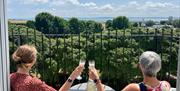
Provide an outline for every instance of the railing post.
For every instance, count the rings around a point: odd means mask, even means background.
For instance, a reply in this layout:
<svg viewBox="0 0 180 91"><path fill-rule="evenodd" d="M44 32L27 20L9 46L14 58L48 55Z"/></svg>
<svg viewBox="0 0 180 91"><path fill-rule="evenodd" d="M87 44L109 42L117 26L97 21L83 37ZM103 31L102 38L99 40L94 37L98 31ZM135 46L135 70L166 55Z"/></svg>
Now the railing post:
<svg viewBox="0 0 180 91"><path fill-rule="evenodd" d="M8 26L7 17L7 0L0 0L0 91L10 91L9 76L9 49L8 34L8 28L7 24Z"/></svg>
<svg viewBox="0 0 180 91"><path fill-rule="evenodd" d="M180 91L180 36L179 39L179 46L178 59L178 64L177 77L177 82L176 86L177 90L175 91Z"/></svg>

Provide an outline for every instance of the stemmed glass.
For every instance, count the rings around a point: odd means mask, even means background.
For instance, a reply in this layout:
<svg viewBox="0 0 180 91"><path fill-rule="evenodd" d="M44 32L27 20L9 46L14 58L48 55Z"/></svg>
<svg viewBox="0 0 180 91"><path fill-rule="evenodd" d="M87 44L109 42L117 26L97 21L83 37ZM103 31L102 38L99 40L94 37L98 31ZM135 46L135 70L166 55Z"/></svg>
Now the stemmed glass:
<svg viewBox="0 0 180 91"><path fill-rule="evenodd" d="M84 60L80 60L79 62L79 66L80 65L84 66L86 61ZM80 75L75 79L79 80L82 80L82 77Z"/></svg>
<svg viewBox="0 0 180 91"><path fill-rule="evenodd" d="M92 79L89 78L87 85L87 91L97 91L94 83ZM94 69L95 67L95 61L93 60L89 60L89 69Z"/></svg>
<svg viewBox="0 0 180 91"><path fill-rule="evenodd" d="M95 61L93 60L89 60L89 69L91 69L95 68Z"/></svg>

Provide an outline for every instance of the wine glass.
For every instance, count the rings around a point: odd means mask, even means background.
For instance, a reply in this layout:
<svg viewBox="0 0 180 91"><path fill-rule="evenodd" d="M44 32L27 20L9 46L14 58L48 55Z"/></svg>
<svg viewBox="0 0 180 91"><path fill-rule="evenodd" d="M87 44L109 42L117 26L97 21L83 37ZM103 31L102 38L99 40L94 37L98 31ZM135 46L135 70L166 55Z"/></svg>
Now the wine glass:
<svg viewBox="0 0 180 91"><path fill-rule="evenodd" d="M91 69L95 68L95 61L93 60L89 60L89 69Z"/></svg>
<svg viewBox="0 0 180 91"><path fill-rule="evenodd" d="M89 60L89 67L87 68L92 69L96 68L95 67L95 61L93 60ZM93 79L88 79L91 80Z"/></svg>
<svg viewBox="0 0 180 91"><path fill-rule="evenodd" d="M80 60L79 63L79 65L83 65L84 66L86 61L84 60ZM82 80L82 77L80 75L75 79Z"/></svg>

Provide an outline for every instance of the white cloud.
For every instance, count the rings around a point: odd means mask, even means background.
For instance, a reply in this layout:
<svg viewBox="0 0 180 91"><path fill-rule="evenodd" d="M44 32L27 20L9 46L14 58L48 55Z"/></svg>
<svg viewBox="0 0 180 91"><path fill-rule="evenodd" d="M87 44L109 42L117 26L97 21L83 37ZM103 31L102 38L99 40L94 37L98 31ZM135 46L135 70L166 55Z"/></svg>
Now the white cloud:
<svg viewBox="0 0 180 91"><path fill-rule="evenodd" d="M56 11L58 9L52 8L53 11Z"/></svg>
<svg viewBox="0 0 180 91"><path fill-rule="evenodd" d="M145 2L145 4L140 7L137 8L144 10L152 9L156 9L160 10L169 8L170 9L178 9L179 7L180 6L167 2L162 3L158 2L154 3L155 2Z"/></svg>
<svg viewBox="0 0 180 91"><path fill-rule="evenodd" d="M132 1L128 3L130 4L128 5L138 6L140 5L136 2L138 1Z"/></svg>
<svg viewBox="0 0 180 91"><path fill-rule="evenodd" d="M108 4L99 6L95 3L93 2L82 3L78 0L54 0L51 4L51 6L56 5L57 6L69 4L74 5L79 7L83 7L87 9L91 9L99 11L111 11L115 8L111 6L113 5Z"/></svg>
<svg viewBox="0 0 180 91"><path fill-rule="evenodd" d="M39 9L30 10L30 12L34 14L33 16L35 16L39 13L43 11L44 12L48 12L52 14L53 16L55 14L56 10L55 8L47 9L43 8L39 8Z"/></svg>
<svg viewBox="0 0 180 91"><path fill-rule="evenodd" d="M81 4L81 6L86 7L97 7L97 6L94 2L91 2L87 3Z"/></svg>
<svg viewBox="0 0 180 91"><path fill-rule="evenodd" d="M66 1L75 5L80 5L80 4L79 0L63 0Z"/></svg>
<svg viewBox="0 0 180 91"><path fill-rule="evenodd" d="M42 3L48 3L50 1L48 0L33 0L31 1Z"/></svg>
<svg viewBox="0 0 180 91"><path fill-rule="evenodd" d="M86 13L87 10L87 14L92 15L102 15L115 16L119 15L132 16L168 16L174 14L176 16L178 16L178 11L180 8L180 6L175 4L173 4L169 2L148 2L150 1L144 2L132 1L126 4L116 5L116 4L112 6L111 4L99 5L93 2L82 3L78 0L63 0L66 1L66 5L68 3L76 6L77 7L83 7L83 8Z"/></svg>
<svg viewBox="0 0 180 91"><path fill-rule="evenodd" d="M53 0L49 3L52 5L56 5L56 6L68 4L77 5L81 5L81 2L80 4L79 0Z"/></svg>
<svg viewBox="0 0 180 91"><path fill-rule="evenodd" d="M113 11L114 9L114 7L113 7L109 4L102 6L98 9L105 11Z"/></svg>
<svg viewBox="0 0 180 91"><path fill-rule="evenodd" d="M40 4L45 4L46 8L45 10L49 9L48 11L56 13L56 15L65 16L76 16L74 15L81 16L92 16L90 15L97 16L117 16L121 15L128 16L179 16L180 5L174 3L168 2L152 2L148 1L146 2L134 1L134 0L129 2L126 4L110 4L108 3L103 5L101 4L97 4L94 2L83 2L85 3L79 2L82 0L18 0L21 1L26 2L26 4L35 4L33 3ZM38 10L37 12L41 11L42 12L43 10ZM62 10L59 10L60 9ZM81 13L82 12L84 13Z"/></svg>
<svg viewBox="0 0 180 91"><path fill-rule="evenodd" d="M116 8L116 14L114 11L114 15L118 15L133 16L180 16L180 5L169 2L152 2L146 1L148 2L142 2L132 1L127 4L121 5L117 7Z"/></svg>
<svg viewBox="0 0 180 91"><path fill-rule="evenodd" d="M48 0L20 0L20 2L22 2L24 4L38 4L36 3L41 4L48 3L50 1Z"/></svg>
<svg viewBox="0 0 180 91"><path fill-rule="evenodd" d="M65 0L53 0L50 4L51 6L55 6L54 5L56 6L63 5L66 3Z"/></svg>

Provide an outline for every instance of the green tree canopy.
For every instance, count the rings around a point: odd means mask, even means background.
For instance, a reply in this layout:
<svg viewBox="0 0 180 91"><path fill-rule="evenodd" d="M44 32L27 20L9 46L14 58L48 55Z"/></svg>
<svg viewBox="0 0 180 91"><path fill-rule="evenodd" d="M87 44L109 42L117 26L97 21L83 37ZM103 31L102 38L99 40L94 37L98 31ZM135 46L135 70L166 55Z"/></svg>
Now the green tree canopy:
<svg viewBox="0 0 180 91"><path fill-rule="evenodd" d="M35 29L35 22L31 20L28 20L26 23L26 25L27 27Z"/></svg>
<svg viewBox="0 0 180 91"><path fill-rule="evenodd" d="M113 19L113 28L115 29L119 29L128 28L129 26L129 19L127 17L123 16L120 16Z"/></svg>
<svg viewBox="0 0 180 91"><path fill-rule="evenodd" d="M108 28L109 28L113 26L113 21L111 20L107 20L105 24L107 29Z"/></svg>
<svg viewBox="0 0 180 91"><path fill-rule="evenodd" d="M86 22L86 26L84 27L86 27L85 32L91 33L95 31L95 26L94 28L95 22L95 21L90 20Z"/></svg>
<svg viewBox="0 0 180 91"><path fill-rule="evenodd" d="M72 18L69 20L69 25L70 31L72 31L72 33L75 33L77 34L81 31L79 30L80 28L79 20L76 18Z"/></svg>
<svg viewBox="0 0 180 91"><path fill-rule="evenodd" d="M138 27L138 23L137 22L133 23L132 27L133 26L134 27Z"/></svg>
<svg viewBox="0 0 180 91"><path fill-rule="evenodd" d="M179 28L180 28L180 19L176 19L172 21L174 22L172 23L174 27Z"/></svg>
<svg viewBox="0 0 180 91"><path fill-rule="evenodd" d="M35 23L36 29L46 34L54 30L52 28L53 22L52 24L54 17L54 16L49 13L45 12L41 12L43 13L39 13L35 18Z"/></svg>
<svg viewBox="0 0 180 91"><path fill-rule="evenodd" d="M168 22L168 21L163 20L159 22L161 23L160 24L164 25L169 23Z"/></svg>
<svg viewBox="0 0 180 91"><path fill-rule="evenodd" d="M173 16L169 16L168 19L168 24L171 25L173 24Z"/></svg>
<svg viewBox="0 0 180 91"><path fill-rule="evenodd" d="M79 28L80 32L81 32L85 31L86 27L86 22L82 20L80 21L79 22Z"/></svg>
<svg viewBox="0 0 180 91"><path fill-rule="evenodd" d="M52 32L58 34L56 33L61 34L65 32L66 32L66 31L68 27L67 21L62 18L55 16L53 20L53 29L54 31Z"/></svg>
<svg viewBox="0 0 180 91"><path fill-rule="evenodd" d="M97 32L95 33L103 31L103 27L101 23L97 23L97 22L94 24L95 30L94 32Z"/></svg>
<svg viewBox="0 0 180 91"><path fill-rule="evenodd" d="M150 20L145 23L146 25L146 26L150 27L156 24L155 23L155 22L151 20Z"/></svg>

